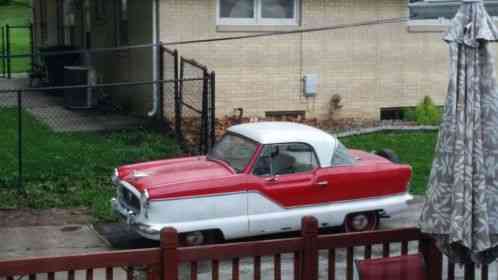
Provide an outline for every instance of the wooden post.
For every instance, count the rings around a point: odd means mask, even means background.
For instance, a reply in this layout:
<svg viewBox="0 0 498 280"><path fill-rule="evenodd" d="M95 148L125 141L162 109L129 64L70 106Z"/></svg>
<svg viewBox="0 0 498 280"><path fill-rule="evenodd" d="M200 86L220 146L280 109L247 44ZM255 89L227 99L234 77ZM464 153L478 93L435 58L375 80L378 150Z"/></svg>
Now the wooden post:
<svg viewBox="0 0 498 280"><path fill-rule="evenodd" d="M472 264L467 264L465 265L464 274L464 279L467 280L474 280L475 278L475 264L471 263Z"/></svg>
<svg viewBox="0 0 498 280"><path fill-rule="evenodd" d="M161 233L160 245L162 258L161 263L162 269L161 280L178 280L177 246L178 248L178 236L177 232L174 228L168 227L162 230Z"/></svg>
<svg viewBox="0 0 498 280"><path fill-rule="evenodd" d="M318 227L318 223L317 219L311 216L307 216L302 218L302 228L301 235L303 239L304 243L304 248L302 256L302 260L301 271L302 272L301 279L318 280L318 252L317 245Z"/></svg>
<svg viewBox="0 0 498 280"><path fill-rule="evenodd" d="M443 259L442 254L436 246L435 241L431 238L427 237L420 240L419 246L421 253L423 253L425 261L427 265L428 275L428 280L442 280L443 269Z"/></svg>

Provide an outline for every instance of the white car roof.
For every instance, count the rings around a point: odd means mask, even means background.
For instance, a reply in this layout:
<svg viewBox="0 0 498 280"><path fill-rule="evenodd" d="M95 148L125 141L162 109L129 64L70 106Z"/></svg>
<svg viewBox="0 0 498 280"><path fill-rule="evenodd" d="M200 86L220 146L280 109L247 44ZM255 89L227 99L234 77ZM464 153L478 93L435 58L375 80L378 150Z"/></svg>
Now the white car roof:
<svg viewBox="0 0 498 280"><path fill-rule="evenodd" d="M287 122L259 122L255 123L249 123L232 126L227 131L238 134L248 138L261 144L273 144L298 142L308 144L314 148L320 163L321 167L327 167L331 166L332 156L337 143L337 139L331 135L319 129L309 126L297 123Z"/></svg>

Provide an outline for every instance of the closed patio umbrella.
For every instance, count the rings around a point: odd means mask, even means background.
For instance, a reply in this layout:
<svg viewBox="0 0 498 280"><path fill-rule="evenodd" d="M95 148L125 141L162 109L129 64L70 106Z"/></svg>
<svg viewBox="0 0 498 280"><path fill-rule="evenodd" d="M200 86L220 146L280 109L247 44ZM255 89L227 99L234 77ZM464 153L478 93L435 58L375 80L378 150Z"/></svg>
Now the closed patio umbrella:
<svg viewBox="0 0 498 280"><path fill-rule="evenodd" d="M419 223L421 230L432 235L440 248L453 262L486 264L494 260L498 255L498 102L496 77L495 50L491 43L498 40L498 31L485 9L482 1L464 0L443 39L448 43L450 52L450 64L448 93L433 164L428 184L427 199L422 211Z"/></svg>

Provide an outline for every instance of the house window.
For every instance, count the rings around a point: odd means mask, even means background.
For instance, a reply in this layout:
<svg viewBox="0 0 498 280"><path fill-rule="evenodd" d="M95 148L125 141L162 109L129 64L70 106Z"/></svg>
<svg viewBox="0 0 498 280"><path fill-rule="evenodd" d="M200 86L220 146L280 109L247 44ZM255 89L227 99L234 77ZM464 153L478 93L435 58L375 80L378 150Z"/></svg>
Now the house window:
<svg viewBox="0 0 498 280"><path fill-rule="evenodd" d="M64 24L64 44L69 46L73 44L75 41L75 35L76 17L76 13L78 9L77 4L74 0L64 0L63 4Z"/></svg>
<svg viewBox="0 0 498 280"><path fill-rule="evenodd" d="M40 38L41 44L46 44L48 39L48 34L47 15L47 4L46 0L40 0L39 8L39 18L40 34Z"/></svg>
<svg viewBox="0 0 498 280"><path fill-rule="evenodd" d="M117 0L118 11L116 15L116 46L125 46L129 44L128 21L128 0Z"/></svg>
<svg viewBox="0 0 498 280"><path fill-rule="evenodd" d="M408 5L409 9L409 27L416 31L418 27L422 27L421 31L432 31L429 29L423 29L424 26L445 27L448 26L449 22L455 15L461 4L460 0L456 1L446 0L410 0ZM494 0L484 0L484 4L490 16L494 17L498 16L498 1ZM433 31L445 31L444 28L439 29L437 28Z"/></svg>
<svg viewBox="0 0 498 280"><path fill-rule="evenodd" d="M299 0L218 0L218 25L298 25L298 8Z"/></svg>

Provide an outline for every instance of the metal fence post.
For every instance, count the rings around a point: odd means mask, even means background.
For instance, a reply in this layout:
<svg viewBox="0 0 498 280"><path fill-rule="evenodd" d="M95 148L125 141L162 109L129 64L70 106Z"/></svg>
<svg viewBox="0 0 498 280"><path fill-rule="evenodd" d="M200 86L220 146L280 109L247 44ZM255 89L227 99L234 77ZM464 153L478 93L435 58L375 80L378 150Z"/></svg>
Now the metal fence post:
<svg viewBox="0 0 498 280"><path fill-rule="evenodd" d="M17 127L18 135L18 142L17 146L18 152L18 177L17 184L19 194L24 192L23 181L23 175L22 170L23 172L22 143L22 136L23 138L22 129L23 131L22 124L22 91L17 91L17 95L18 121L18 129Z"/></svg>
<svg viewBox="0 0 498 280"><path fill-rule="evenodd" d="M216 97L216 75L214 71L211 74L210 78L211 82L211 106L210 111L211 109L211 123L210 140L211 142L210 147L211 149L214 145L216 141L216 103L215 105Z"/></svg>
<svg viewBox="0 0 498 280"><path fill-rule="evenodd" d="M159 82L157 85L159 94L159 98L158 107L159 105L158 115L159 127L163 127L164 123L164 86L163 82ZM159 80L163 81L165 80L164 65L164 52L165 54L164 46L161 44L157 49L159 57L159 65L158 69L159 73L158 73L157 77L159 77Z"/></svg>
<svg viewBox="0 0 498 280"><path fill-rule="evenodd" d="M1 42L0 46L1 64L1 77L5 77L6 73L6 65L5 61L6 57L5 34L5 28L6 27L2 26L0 28L0 38Z"/></svg>
<svg viewBox="0 0 498 280"><path fill-rule="evenodd" d="M11 79L11 54L10 35L10 27L8 24L4 27L6 28L6 51L7 77L9 79Z"/></svg>
<svg viewBox="0 0 498 280"><path fill-rule="evenodd" d="M179 91L179 65L178 50L175 49L173 54L174 60L174 105L175 121L174 119L175 125L175 133L178 137L177 141L179 141L179 137L180 129L179 130L181 120L180 116Z"/></svg>
<svg viewBox="0 0 498 280"><path fill-rule="evenodd" d="M178 81L177 79L177 84L175 102L176 118L175 116L176 126L175 124L176 130L177 140L183 150L185 150L185 141L182 128L183 108L183 90L184 84L183 86L184 80L183 82L184 76L184 65L185 63L183 57L180 57L179 60L180 66L179 64L180 70L179 68L180 77ZM177 54L177 68L178 66L178 51Z"/></svg>
<svg viewBox="0 0 498 280"><path fill-rule="evenodd" d="M209 102L208 98L209 90L209 76L207 68L203 68L203 80L202 103L201 127L200 154L207 154L208 150L209 142L208 128L209 108Z"/></svg>
<svg viewBox="0 0 498 280"><path fill-rule="evenodd" d="M32 22L29 26L30 38L30 51L31 57L30 55L31 63L31 73L35 72L34 71L34 40L33 35L34 37L33 29L33 25Z"/></svg>
<svg viewBox="0 0 498 280"><path fill-rule="evenodd" d="M311 216L307 216L302 218L302 228L301 235L304 240L304 248L301 260L302 261L301 270L302 274L301 279L318 280L318 251L317 246L318 226L318 222L316 218Z"/></svg>
<svg viewBox="0 0 498 280"><path fill-rule="evenodd" d="M177 232L174 228L168 227L161 231L160 239L161 257L161 268L162 266L161 280L174 280L178 279L178 254L177 250L178 244L178 236Z"/></svg>

